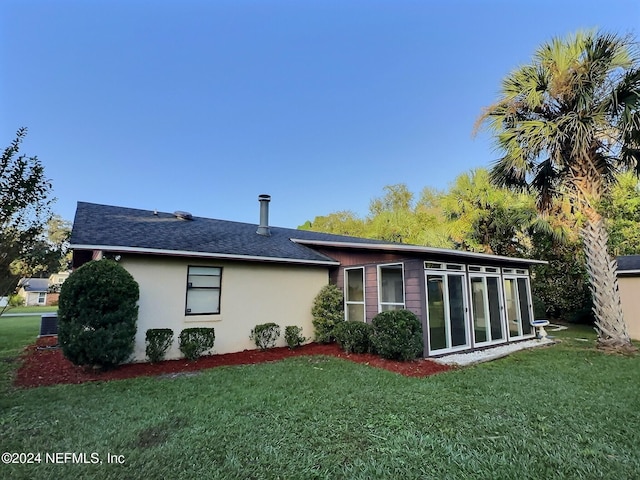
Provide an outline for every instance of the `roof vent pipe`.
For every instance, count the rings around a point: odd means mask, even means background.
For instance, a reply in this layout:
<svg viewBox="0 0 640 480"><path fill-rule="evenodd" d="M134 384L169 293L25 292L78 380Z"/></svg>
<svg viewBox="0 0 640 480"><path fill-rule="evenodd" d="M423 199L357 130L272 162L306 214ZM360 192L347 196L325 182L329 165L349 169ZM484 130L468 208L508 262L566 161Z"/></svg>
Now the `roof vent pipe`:
<svg viewBox="0 0 640 480"><path fill-rule="evenodd" d="M266 236L270 236L269 219L268 220L269 212L269 203L271 199L270 195L262 194L258 196L260 204L260 223L256 233L262 235Z"/></svg>

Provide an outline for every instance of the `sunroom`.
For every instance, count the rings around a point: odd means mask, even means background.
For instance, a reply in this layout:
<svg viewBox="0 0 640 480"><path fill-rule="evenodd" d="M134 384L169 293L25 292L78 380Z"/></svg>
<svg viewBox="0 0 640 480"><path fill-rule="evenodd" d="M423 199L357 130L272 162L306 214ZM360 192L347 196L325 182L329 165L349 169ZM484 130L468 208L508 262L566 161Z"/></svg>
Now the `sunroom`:
<svg viewBox="0 0 640 480"><path fill-rule="evenodd" d="M331 276L333 282L343 289L345 301L345 319L370 322L379 312L397 309L408 309L419 317L423 325L424 357L476 349L533 338L535 333L531 323L534 319L529 267L542 261L414 246L386 245L354 246L347 251L342 244L340 250L322 250L327 254L339 259L341 265Z"/></svg>

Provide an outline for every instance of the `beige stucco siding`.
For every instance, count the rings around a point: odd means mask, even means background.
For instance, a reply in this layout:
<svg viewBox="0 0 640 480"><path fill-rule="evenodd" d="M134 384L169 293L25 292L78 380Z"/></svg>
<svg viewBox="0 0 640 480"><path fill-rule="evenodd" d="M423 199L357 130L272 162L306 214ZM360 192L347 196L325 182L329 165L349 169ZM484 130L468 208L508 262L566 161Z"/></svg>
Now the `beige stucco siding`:
<svg viewBox="0 0 640 480"><path fill-rule="evenodd" d="M124 256L119 263L133 275L140 287L138 329L136 337L135 361L145 361L145 332L151 328L171 328L174 332L174 343L166 358L178 358L182 356L178 347L178 335L182 329L194 327L214 327L216 336L213 353L227 353L256 348L249 336L252 328L261 323L274 322L281 326L281 336L276 346L285 346L284 333L285 326L296 325L303 328L303 336L313 337L311 309L314 298L322 287L328 283L328 267L223 261L207 261L158 257ZM222 267L222 278L220 308L220 315L185 315L187 269L189 265Z"/></svg>
<svg viewBox="0 0 640 480"><path fill-rule="evenodd" d="M631 338L640 341L640 277L636 276L620 276L618 280L624 317Z"/></svg>

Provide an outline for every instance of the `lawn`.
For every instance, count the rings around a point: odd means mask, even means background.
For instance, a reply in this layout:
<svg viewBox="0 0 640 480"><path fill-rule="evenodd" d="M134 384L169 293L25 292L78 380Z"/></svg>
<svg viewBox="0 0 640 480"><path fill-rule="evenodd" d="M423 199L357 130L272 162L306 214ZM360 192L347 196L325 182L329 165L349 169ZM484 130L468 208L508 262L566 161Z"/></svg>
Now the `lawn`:
<svg viewBox="0 0 640 480"><path fill-rule="evenodd" d="M261 365L216 368L194 375L170 379L150 378L16 390L5 383L0 401L0 442L2 452L41 452L39 465L0 465L0 478L115 478L314 479L436 478L441 479L637 478L640 466L640 357L607 356L593 349L593 333L588 328L562 332L561 344L515 354L500 360L424 378L411 378L330 357L299 357ZM23 343L24 337L14 323L10 337ZM86 454L87 463L72 463L73 454ZM0 320L0 338L4 338L8 324ZM114 455L125 464L107 462ZM3 345L2 354L16 350ZM37 322L33 323L32 337L37 334Z"/></svg>

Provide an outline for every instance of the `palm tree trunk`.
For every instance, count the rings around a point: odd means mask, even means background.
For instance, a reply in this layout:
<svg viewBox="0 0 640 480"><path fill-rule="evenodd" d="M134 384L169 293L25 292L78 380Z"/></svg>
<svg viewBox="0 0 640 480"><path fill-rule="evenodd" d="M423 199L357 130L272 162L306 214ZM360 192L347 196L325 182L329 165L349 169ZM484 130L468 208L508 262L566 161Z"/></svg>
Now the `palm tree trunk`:
<svg viewBox="0 0 640 480"><path fill-rule="evenodd" d="M624 321L617 278L617 261L609 256L607 248L608 234L601 216L594 212L589 212L587 222L581 233L584 245L586 264L590 282L590 289L593 299L593 311L594 315L599 347L618 351L629 350L634 350Z"/></svg>

